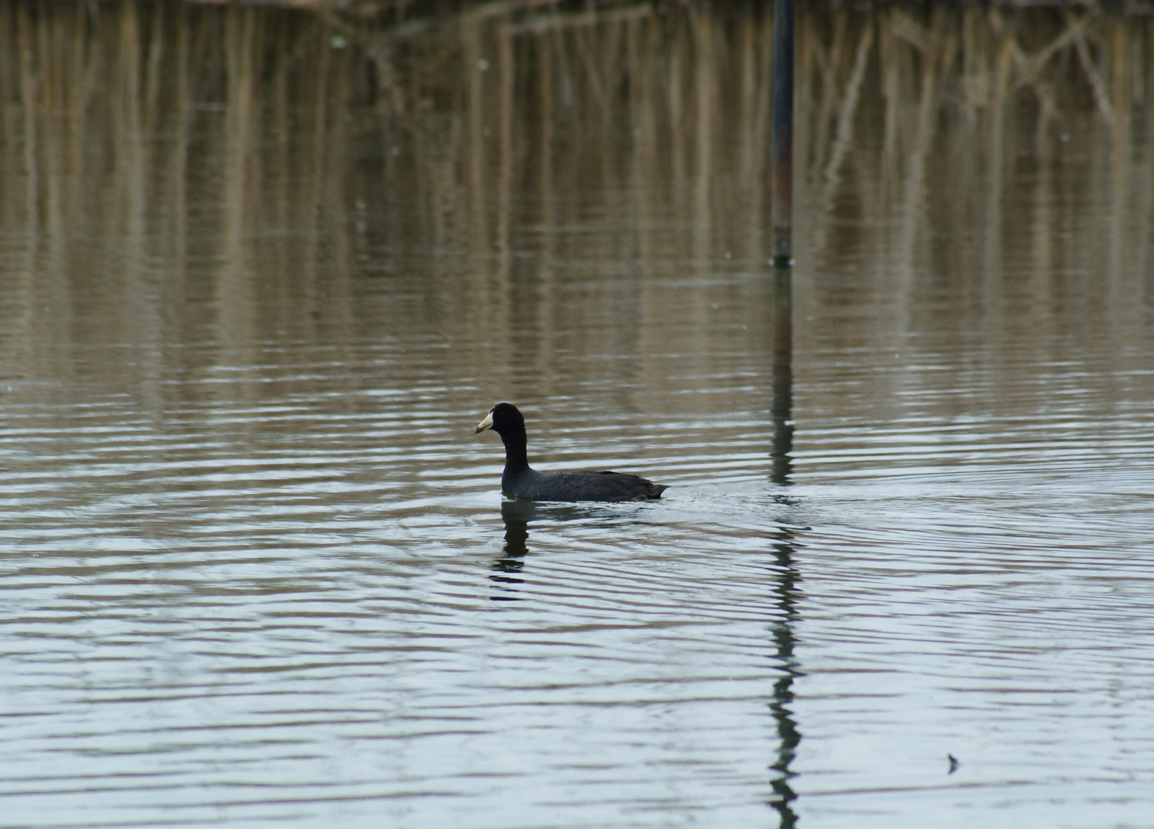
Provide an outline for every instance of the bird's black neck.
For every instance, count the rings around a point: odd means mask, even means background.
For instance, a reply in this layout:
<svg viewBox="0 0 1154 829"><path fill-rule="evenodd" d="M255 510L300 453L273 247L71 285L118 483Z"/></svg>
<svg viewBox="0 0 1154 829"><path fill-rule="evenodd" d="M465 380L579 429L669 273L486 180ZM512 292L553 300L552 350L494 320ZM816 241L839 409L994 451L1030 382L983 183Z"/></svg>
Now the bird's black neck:
<svg viewBox="0 0 1154 829"><path fill-rule="evenodd" d="M527 437L523 426L508 433L502 433L501 435L505 448L506 456L505 473L514 473L529 468L527 457Z"/></svg>

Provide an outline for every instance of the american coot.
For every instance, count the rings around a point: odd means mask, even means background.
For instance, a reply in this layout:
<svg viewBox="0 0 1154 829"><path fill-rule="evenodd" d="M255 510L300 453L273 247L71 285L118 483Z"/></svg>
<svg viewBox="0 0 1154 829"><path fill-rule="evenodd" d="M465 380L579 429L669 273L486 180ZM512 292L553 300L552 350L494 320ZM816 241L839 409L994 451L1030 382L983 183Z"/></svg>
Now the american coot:
<svg viewBox="0 0 1154 829"><path fill-rule="evenodd" d="M501 435L506 451L506 460L502 478L502 491L515 498L533 501L623 501L657 499L667 487L634 475L605 471L566 471L538 472L529 467L527 456L527 441L524 418L517 408L509 403L499 403L491 409L485 418L476 428L475 434L491 429Z"/></svg>

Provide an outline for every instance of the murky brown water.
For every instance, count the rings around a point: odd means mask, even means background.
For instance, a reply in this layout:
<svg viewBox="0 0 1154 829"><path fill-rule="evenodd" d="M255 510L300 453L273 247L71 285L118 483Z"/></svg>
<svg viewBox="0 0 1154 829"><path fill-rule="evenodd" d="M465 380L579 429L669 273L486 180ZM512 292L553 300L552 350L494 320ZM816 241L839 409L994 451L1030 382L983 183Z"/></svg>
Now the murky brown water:
<svg viewBox="0 0 1154 829"><path fill-rule="evenodd" d="M1154 27L1149 19L1058 13L802 13L798 27L798 225L792 289L792 385L785 370L789 295L768 271L768 18L708 9L617 9L595 19L542 11L374 29L337 14L156 5L3 3L0 21L0 458L1 826L268 825L443 827L902 826L1140 826L1154 810L1154 202ZM530 419L531 454L542 467L614 466L674 485L660 503L590 506L502 502L499 442L471 428L500 399L517 401Z"/></svg>

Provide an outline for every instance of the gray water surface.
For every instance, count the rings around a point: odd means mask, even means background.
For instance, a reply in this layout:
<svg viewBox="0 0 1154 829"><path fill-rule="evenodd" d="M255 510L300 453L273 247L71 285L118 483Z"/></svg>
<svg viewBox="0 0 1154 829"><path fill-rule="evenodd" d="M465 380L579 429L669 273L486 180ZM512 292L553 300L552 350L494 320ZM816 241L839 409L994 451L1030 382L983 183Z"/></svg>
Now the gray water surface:
<svg viewBox="0 0 1154 829"><path fill-rule="evenodd" d="M2 24L25 64L4 58L0 179L0 826L791 827L1147 826L1154 811L1154 113L1149 28L1105 15L1086 23L1090 74L1071 36L1037 75L997 75L1007 38L1035 55L1083 18L1035 10L1015 30L985 11L922 20L901 11L799 17L798 209L792 293L767 269L766 19L731 11L614 12L601 18L474 16L392 34L307 12L98 4L98 8L9 4ZM498 437L472 429L497 400L516 401L529 421L531 459L539 468L616 468L672 485L660 502L539 506L502 499Z"/></svg>

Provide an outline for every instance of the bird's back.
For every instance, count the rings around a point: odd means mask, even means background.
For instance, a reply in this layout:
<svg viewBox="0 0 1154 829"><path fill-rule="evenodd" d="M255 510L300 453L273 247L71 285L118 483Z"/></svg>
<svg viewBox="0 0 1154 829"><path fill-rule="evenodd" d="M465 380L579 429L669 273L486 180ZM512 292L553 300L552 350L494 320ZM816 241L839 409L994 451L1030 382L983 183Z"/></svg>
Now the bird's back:
<svg viewBox="0 0 1154 829"><path fill-rule="evenodd" d="M529 468L515 474L502 476L502 488L505 493L520 499L538 501L601 501L605 502L658 499L668 486L655 483L636 475L605 471L565 471L539 472Z"/></svg>

